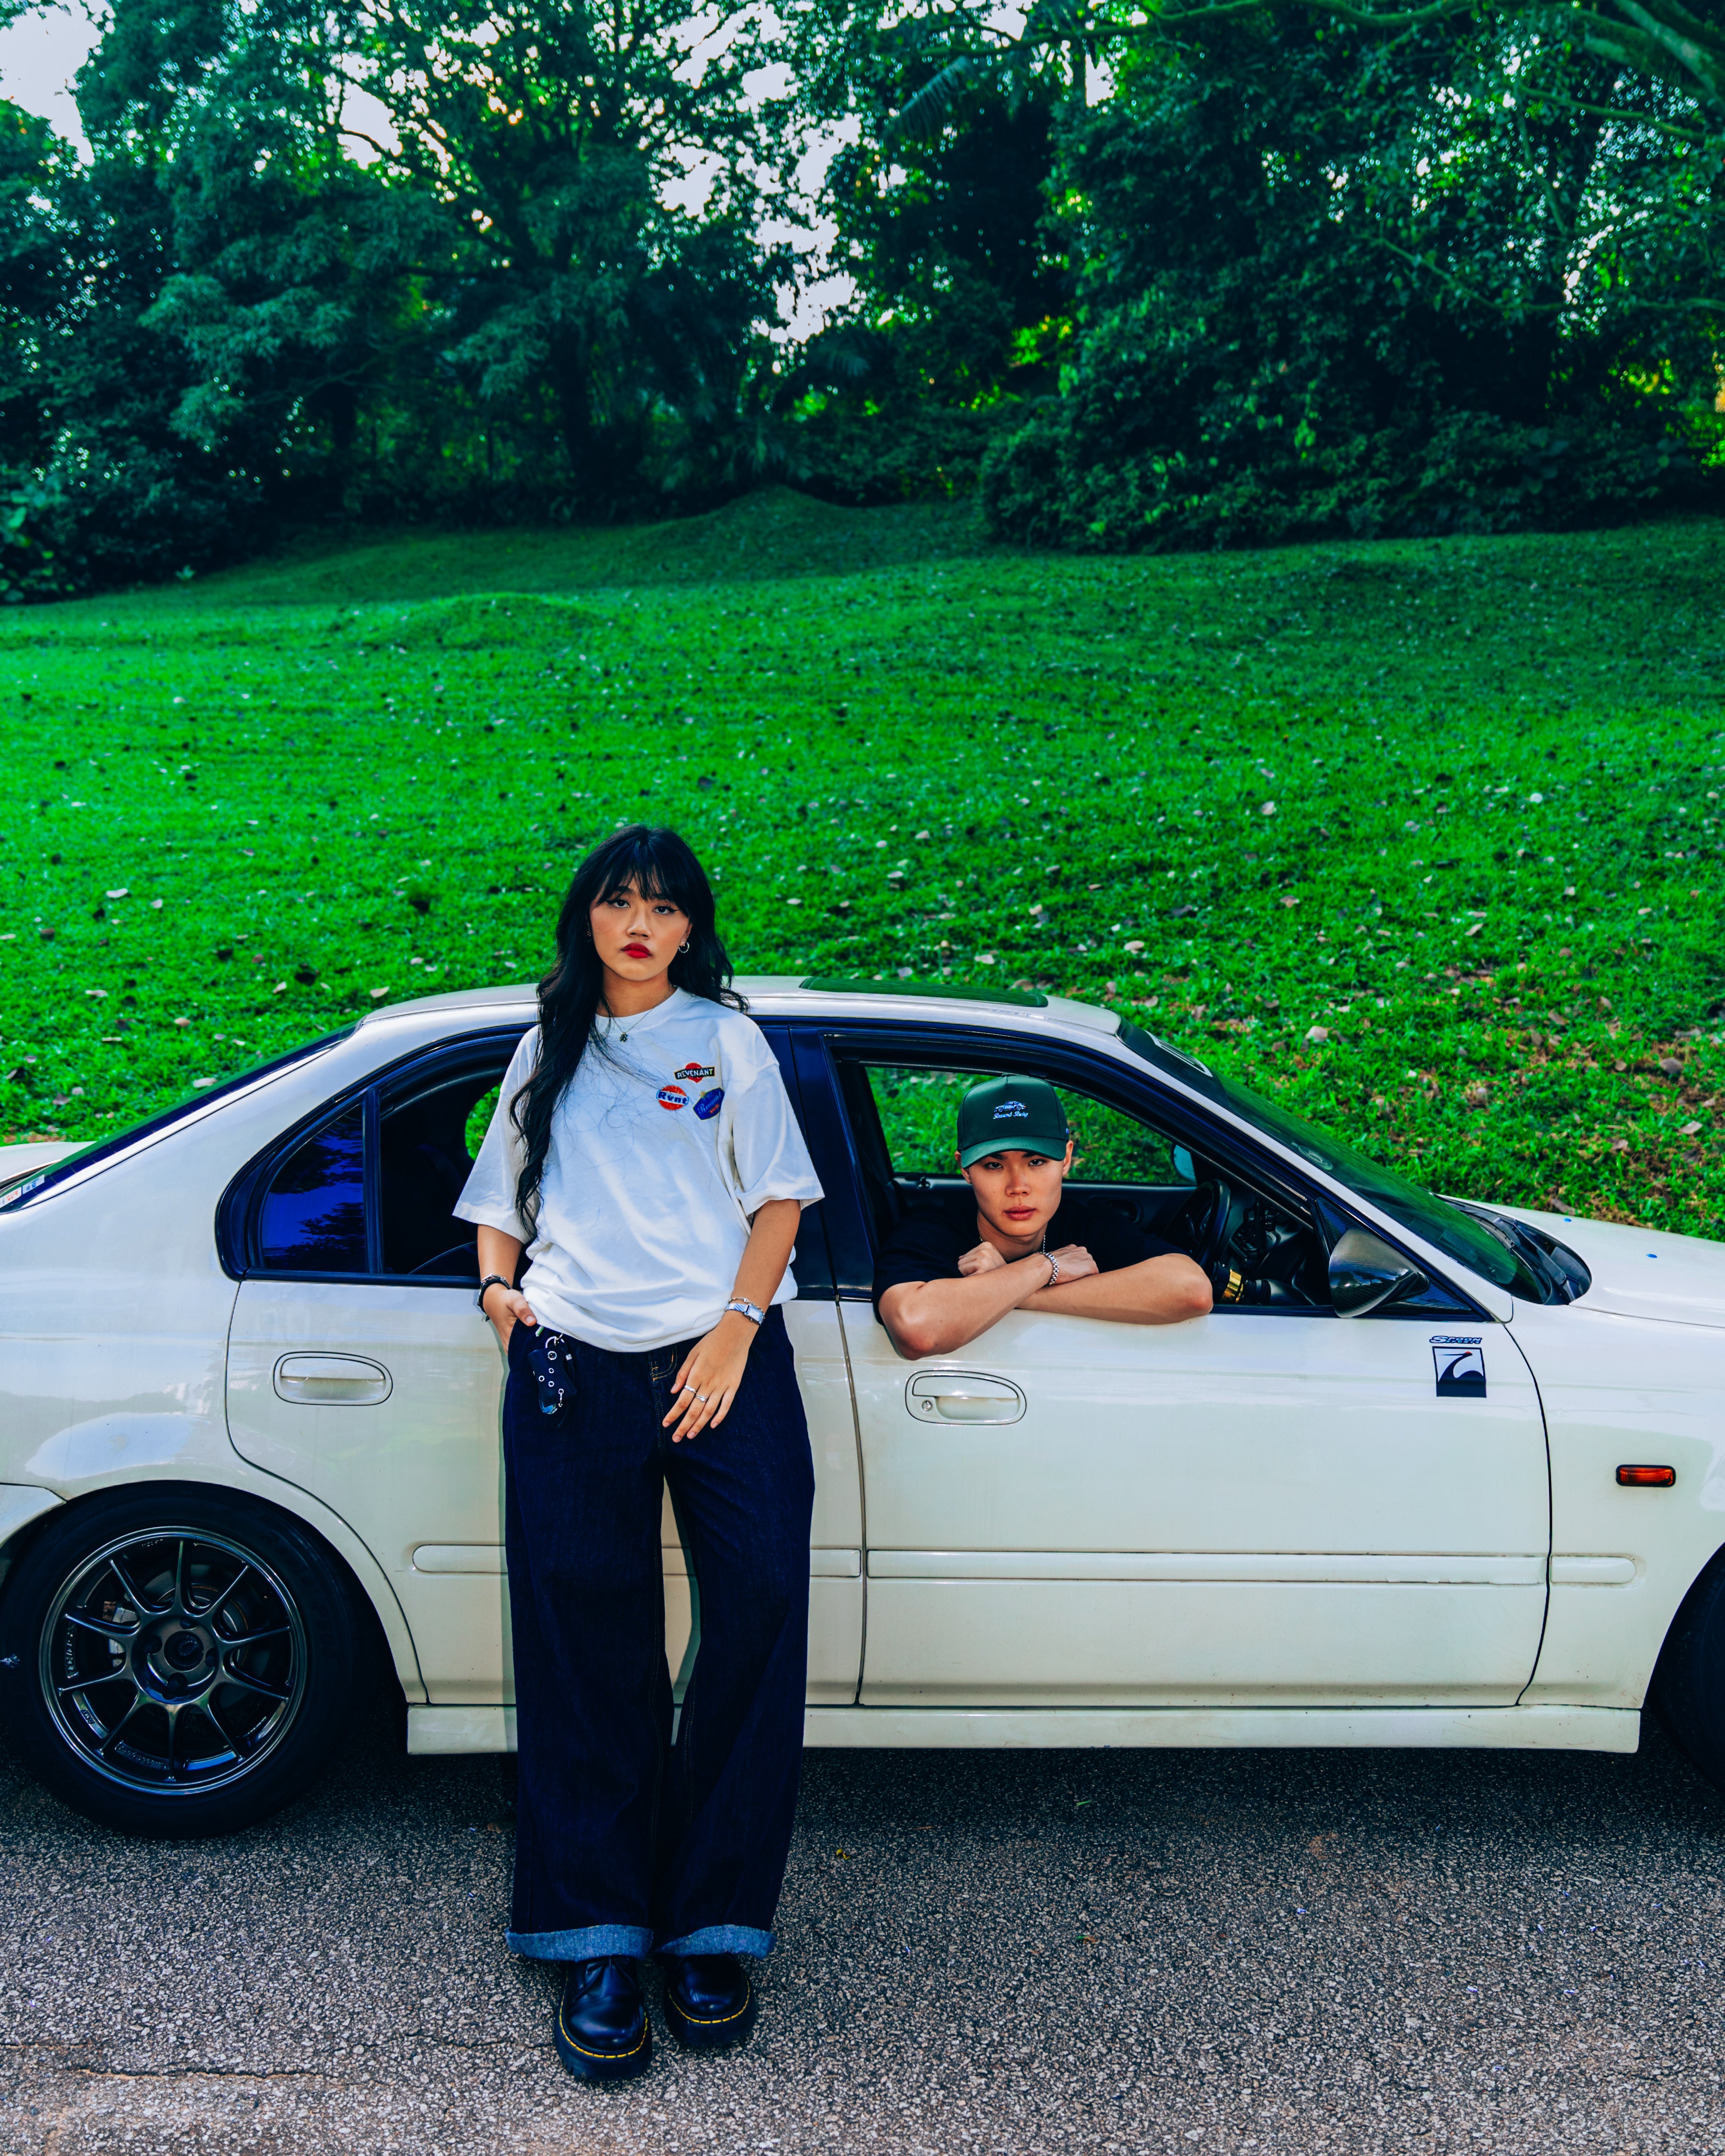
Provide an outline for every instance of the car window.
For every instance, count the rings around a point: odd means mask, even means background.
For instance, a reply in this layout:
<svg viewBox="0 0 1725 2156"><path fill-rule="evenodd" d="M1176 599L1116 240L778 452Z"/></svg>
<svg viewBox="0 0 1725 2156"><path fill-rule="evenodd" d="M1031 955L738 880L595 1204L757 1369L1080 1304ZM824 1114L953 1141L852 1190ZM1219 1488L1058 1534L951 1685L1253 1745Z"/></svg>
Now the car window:
<svg viewBox="0 0 1725 2156"><path fill-rule="evenodd" d="M901 1178L950 1178L955 1174L955 1132L958 1106L968 1087L988 1072L982 1070L933 1069L871 1064L864 1065L893 1174ZM1073 1183L1164 1187L1192 1182L1190 1158L1163 1132L1118 1109L1064 1085L1056 1086L1074 1140L1074 1159L1069 1178Z"/></svg>
<svg viewBox="0 0 1725 2156"><path fill-rule="evenodd" d="M477 1229L454 1214L488 1125L514 1040L483 1039L469 1045L454 1044L383 1079L301 1137L269 1172L251 1215L250 1263L269 1270L359 1275L427 1283L477 1283Z"/></svg>
<svg viewBox="0 0 1725 2156"><path fill-rule="evenodd" d="M264 1192L259 1215L258 1244L263 1265L272 1270L362 1273L368 1270L365 1209L365 1115L363 1101L357 1101L299 1143L280 1166Z"/></svg>

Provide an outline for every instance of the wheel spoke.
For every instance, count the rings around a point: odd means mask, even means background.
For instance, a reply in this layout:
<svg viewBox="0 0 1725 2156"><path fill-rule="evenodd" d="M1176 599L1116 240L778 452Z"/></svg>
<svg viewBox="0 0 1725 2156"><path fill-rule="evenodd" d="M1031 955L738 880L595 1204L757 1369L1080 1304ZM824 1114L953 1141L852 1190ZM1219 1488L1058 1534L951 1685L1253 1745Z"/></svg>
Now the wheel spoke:
<svg viewBox="0 0 1725 2156"><path fill-rule="evenodd" d="M173 1614L182 1615L189 1614L187 1608L185 1584L187 1543L183 1537L177 1543L172 1599L170 1608Z"/></svg>
<svg viewBox="0 0 1725 2156"><path fill-rule="evenodd" d="M102 1675L85 1676L70 1683L57 1684L54 1688L57 1696L63 1697L86 1692L119 1681L136 1684L129 1671L121 1668Z"/></svg>
<svg viewBox="0 0 1725 2156"><path fill-rule="evenodd" d="M107 1568L112 1572L128 1602L141 1620L147 1614L160 1614L160 1607L149 1602L141 1594L127 1574L117 1557L110 1557Z"/></svg>
<svg viewBox="0 0 1725 2156"><path fill-rule="evenodd" d="M146 1702L146 1695L140 1690L136 1690L131 1707L110 1729L99 1747L99 1755L105 1758L120 1735Z"/></svg>
<svg viewBox="0 0 1725 2156"><path fill-rule="evenodd" d="M90 1632L110 1640L128 1641L136 1638L141 1629L142 1620L130 1626L123 1626L110 1620L94 1618L84 1613L68 1609L61 1612L61 1621Z"/></svg>
<svg viewBox="0 0 1725 2156"><path fill-rule="evenodd" d="M291 1695L288 1690L271 1686L238 1669L224 1666L219 1682L234 1683L280 1703L285 1702Z"/></svg>
<svg viewBox="0 0 1725 2156"><path fill-rule="evenodd" d="M164 1702L164 1709L167 1717L168 1732L164 1769L166 1779L171 1781L174 1779L178 1726L182 1707L179 1703Z"/></svg>
<svg viewBox="0 0 1725 2156"><path fill-rule="evenodd" d="M219 1642L223 1651L248 1648L262 1641L289 1634L291 1627L283 1625L231 1637L219 1635Z"/></svg>
<svg viewBox="0 0 1725 2156"><path fill-rule="evenodd" d="M201 1614L207 1621L213 1621L227 1601L244 1579L249 1576L253 1568L249 1564L243 1564L236 1574Z"/></svg>
<svg viewBox="0 0 1725 2156"><path fill-rule="evenodd" d="M240 1748L223 1725L215 1712L209 1696L208 1692L184 1703L185 1711L195 1711L200 1714L213 1732L219 1744L236 1758L241 1756Z"/></svg>

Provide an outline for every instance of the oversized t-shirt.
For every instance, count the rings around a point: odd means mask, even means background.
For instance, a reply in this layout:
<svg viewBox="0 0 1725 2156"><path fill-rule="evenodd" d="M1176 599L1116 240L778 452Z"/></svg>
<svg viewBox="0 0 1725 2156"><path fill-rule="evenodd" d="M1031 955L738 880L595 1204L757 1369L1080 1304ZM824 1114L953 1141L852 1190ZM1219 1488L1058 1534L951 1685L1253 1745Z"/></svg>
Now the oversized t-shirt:
<svg viewBox="0 0 1725 2156"><path fill-rule="evenodd" d="M959 1259L980 1242L976 1199L968 1189L935 1192L913 1204L894 1229L877 1257L872 1293L877 1319L883 1293L896 1285L959 1277ZM1147 1233L1111 1204L1065 1192L1047 1229L1045 1243L1051 1252L1072 1244L1087 1249L1101 1273L1119 1270L1175 1250L1175 1247Z"/></svg>
<svg viewBox="0 0 1725 2156"><path fill-rule="evenodd" d="M523 1037L502 1082L498 1106L455 1212L459 1218L499 1229L526 1243L530 1263L521 1284L541 1324L611 1352L648 1350L701 1335L715 1324L732 1296L752 1213L772 1199L816 1202L822 1195L771 1047L752 1019L726 1007L678 989L664 1004L629 1019L597 1019L592 1039L553 1115L551 1145L542 1181L536 1231L531 1237L515 1203L526 1151L509 1108L533 1069L540 1040L536 1026ZM774 1301L793 1299L796 1284L788 1268Z"/></svg>

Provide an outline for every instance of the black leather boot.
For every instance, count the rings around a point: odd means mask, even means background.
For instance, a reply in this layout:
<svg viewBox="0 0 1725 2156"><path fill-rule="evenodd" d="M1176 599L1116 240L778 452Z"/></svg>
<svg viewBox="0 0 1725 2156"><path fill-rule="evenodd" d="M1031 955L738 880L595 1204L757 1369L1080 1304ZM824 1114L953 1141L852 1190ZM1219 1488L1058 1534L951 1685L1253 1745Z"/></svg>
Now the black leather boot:
<svg viewBox="0 0 1725 2156"><path fill-rule="evenodd" d="M595 2081L624 2080L644 2072L650 2061L650 2026L642 1992L639 1963L628 1957L609 1955L570 1964L555 2028L556 2048L565 2066L578 2077Z"/></svg>
<svg viewBox="0 0 1725 2156"><path fill-rule="evenodd" d="M665 2006L667 2025L680 2044L688 2048L712 2050L746 2041L755 2023L758 2001L750 1979L734 1955L662 1956L665 1979Z"/></svg>

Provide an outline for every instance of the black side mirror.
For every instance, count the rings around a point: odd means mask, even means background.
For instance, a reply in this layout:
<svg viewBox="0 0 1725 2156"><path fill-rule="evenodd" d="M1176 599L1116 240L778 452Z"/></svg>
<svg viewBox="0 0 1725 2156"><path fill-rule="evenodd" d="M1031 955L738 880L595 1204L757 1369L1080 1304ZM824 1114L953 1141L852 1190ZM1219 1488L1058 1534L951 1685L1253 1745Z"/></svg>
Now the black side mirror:
<svg viewBox="0 0 1725 2156"><path fill-rule="evenodd" d="M1373 1234L1362 1228L1350 1228L1341 1235L1329 1253L1327 1281L1331 1302L1339 1317L1362 1317L1404 1296L1418 1294L1429 1285L1427 1278L1409 1259Z"/></svg>

